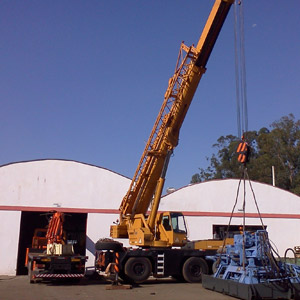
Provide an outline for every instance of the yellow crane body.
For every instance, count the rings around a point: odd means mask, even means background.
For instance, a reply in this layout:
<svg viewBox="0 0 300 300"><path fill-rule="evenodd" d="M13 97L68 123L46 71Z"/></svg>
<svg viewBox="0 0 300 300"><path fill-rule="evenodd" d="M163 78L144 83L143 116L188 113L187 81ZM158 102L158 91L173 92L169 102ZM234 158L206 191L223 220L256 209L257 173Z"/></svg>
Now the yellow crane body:
<svg viewBox="0 0 300 300"><path fill-rule="evenodd" d="M206 64L231 6L234 0L216 0L214 4L196 47L192 46L188 47L183 43L181 44L174 75L170 79L164 100L129 188L120 206L120 218L118 224L111 226L111 238L129 238L130 244L140 246L168 247L185 245L187 241L186 230L176 231L174 224L183 218L182 214L169 212L158 213L159 206L168 162L173 150L178 144L180 130L201 78L206 70ZM167 230L163 224L165 219L169 219L172 230Z"/></svg>

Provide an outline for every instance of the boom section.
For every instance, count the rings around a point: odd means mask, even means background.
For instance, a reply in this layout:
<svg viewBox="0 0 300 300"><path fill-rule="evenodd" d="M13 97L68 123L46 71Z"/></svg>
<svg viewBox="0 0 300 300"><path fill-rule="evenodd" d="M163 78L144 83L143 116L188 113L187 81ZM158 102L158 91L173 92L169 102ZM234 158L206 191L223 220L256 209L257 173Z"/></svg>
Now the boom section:
<svg viewBox="0 0 300 300"><path fill-rule="evenodd" d="M183 43L181 44L174 75L170 79L163 103L150 135L127 193L123 199L120 206L120 225L128 218L132 219L137 214L146 214L149 208L161 174L167 154L177 146L179 138L179 132L195 93L200 80L206 69L206 65L220 31L231 6L234 0L216 0L207 21L196 47L192 46L188 47Z"/></svg>

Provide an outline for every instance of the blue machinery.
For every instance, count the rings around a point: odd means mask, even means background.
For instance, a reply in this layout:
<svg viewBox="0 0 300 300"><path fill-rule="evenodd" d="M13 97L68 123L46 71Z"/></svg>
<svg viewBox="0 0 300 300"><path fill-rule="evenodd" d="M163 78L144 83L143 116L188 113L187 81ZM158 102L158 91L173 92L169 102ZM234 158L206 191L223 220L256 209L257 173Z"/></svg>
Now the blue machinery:
<svg viewBox="0 0 300 300"><path fill-rule="evenodd" d="M202 283L203 287L209 289L242 299L300 299L300 266L295 265L276 260L273 254L274 251L270 243L266 230L260 230L253 233L245 232L234 236L234 245L226 246L226 252L220 255L217 260L218 268L213 276L203 275Z"/></svg>

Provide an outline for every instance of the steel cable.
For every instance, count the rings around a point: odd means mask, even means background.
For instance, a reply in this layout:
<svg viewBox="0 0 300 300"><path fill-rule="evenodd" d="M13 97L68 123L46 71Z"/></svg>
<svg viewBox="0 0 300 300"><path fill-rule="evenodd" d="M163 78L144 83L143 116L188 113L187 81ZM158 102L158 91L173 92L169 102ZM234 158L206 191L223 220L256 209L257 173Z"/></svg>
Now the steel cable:
<svg viewBox="0 0 300 300"><path fill-rule="evenodd" d="M238 136L241 137L244 133L248 131L248 115L247 94L246 71L245 46L244 24L243 1L235 1L234 10L234 37L235 59L235 69L236 91L236 96L237 118Z"/></svg>

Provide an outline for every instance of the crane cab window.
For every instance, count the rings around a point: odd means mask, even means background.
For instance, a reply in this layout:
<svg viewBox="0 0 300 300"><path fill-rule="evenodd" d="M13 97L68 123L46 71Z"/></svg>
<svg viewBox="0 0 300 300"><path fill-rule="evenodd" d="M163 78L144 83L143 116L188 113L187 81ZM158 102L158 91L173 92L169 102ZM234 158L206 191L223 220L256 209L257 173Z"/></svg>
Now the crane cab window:
<svg viewBox="0 0 300 300"><path fill-rule="evenodd" d="M171 231L172 228L171 227L169 219L169 216L163 216L162 222L163 226L164 227L166 231Z"/></svg>
<svg viewBox="0 0 300 300"><path fill-rule="evenodd" d="M171 217L171 221L173 229L174 232L179 233L185 233L186 235L187 231L184 216L182 214L178 213L170 213Z"/></svg>

